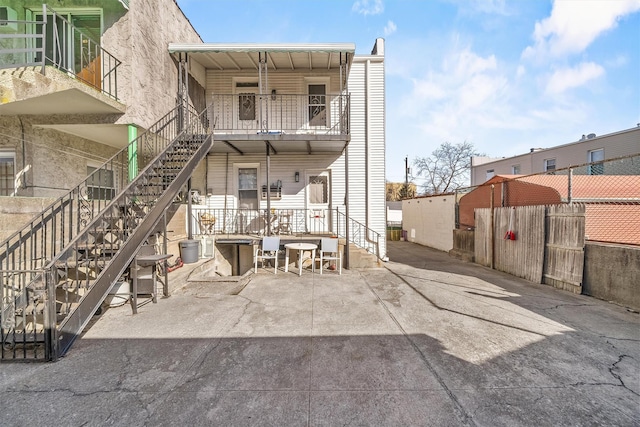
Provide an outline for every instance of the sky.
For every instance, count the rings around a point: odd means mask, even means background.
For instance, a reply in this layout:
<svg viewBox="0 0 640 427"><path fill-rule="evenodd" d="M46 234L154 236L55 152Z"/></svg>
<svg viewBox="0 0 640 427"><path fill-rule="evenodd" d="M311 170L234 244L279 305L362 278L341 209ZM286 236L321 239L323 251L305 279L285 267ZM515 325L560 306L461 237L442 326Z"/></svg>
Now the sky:
<svg viewBox="0 0 640 427"><path fill-rule="evenodd" d="M385 38L386 133L386 179L393 182L405 182L405 157L412 163L417 157L427 157L444 142L455 144L468 141L480 152L491 157L508 157L528 152L532 148L545 148L577 141L585 134L604 135L640 125L640 0L241 0L176 0L204 42L287 43L314 43L347 42L356 44L356 54L369 55L377 37ZM425 180L414 176L412 180L419 185Z"/></svg>

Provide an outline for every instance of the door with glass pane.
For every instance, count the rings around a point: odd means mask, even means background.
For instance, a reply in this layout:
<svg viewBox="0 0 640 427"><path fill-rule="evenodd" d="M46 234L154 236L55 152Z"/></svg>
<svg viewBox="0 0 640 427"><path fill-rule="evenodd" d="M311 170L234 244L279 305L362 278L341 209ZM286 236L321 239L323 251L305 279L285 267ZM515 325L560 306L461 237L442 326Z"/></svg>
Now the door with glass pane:
<svg viewBox="0 0 640 427"><path fill-rule="evenodd" d="M259 90L257 82L236 82L235 87L235 95L234 104L236 124L235 129L242 130L260 130L260 117Z"/></svg>
<svg viewBox="0 0 640 427"><path fill-rule="evenodd" d="M327 121L326 89L326 84L308 84L308 122L310 127L324 127L328 126Z"/></svg>
<svg viewBox="0 0 640 427"><path fill-rule="evenodd" d="M260 222L259 214L258 172L258 167L239 167L237 170L238 227L240 233L257 233L261 232L265 225Z"/></svg>
<svg viewBox="0 0 640 427"><path fill-rule="evenodd" d="M306 187L307 201L307 228L310 233L328 233L330 229L330 174L328 170L316 173L307 173L307 183Z"/></svg>

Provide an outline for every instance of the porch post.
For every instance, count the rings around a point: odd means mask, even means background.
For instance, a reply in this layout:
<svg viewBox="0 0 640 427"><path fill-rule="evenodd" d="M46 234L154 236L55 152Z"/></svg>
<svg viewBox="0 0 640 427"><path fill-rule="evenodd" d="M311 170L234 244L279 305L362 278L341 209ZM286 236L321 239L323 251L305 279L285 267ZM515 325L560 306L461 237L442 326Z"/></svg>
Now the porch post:
<svg viewBox="0 0 640 427"><path fill-rule="evenodd" d="M193 238L192 221L192 209L191 186L191 177L190 177L187 182L187 200L188 204L187 205L187 229L188 237L187 235L188 240L192 240Z"/></svg>
<svg viewBox="0 0 640 427"><path fill-rule="evenodd" d="M266 152L266 179L267 199L266 222L267 220L266 229L266 233L269 237L271 234L271 220L270 197L270 185L269 181L270 163L270 147L268 142L265 142Z"/></svg>

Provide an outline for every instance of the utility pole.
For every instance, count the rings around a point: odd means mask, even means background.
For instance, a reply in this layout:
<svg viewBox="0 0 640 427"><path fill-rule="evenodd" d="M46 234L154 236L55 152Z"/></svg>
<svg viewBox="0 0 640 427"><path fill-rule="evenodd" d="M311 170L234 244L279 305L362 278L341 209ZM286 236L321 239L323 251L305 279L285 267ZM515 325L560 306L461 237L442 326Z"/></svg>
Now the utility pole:
<svg viewBox="0 0 640 427"><path fill-rule="evenodd" d="M408 177L409 173L408 160L408 156L406 156L405 159L405 181L403 198L408 198Z"/></svg>

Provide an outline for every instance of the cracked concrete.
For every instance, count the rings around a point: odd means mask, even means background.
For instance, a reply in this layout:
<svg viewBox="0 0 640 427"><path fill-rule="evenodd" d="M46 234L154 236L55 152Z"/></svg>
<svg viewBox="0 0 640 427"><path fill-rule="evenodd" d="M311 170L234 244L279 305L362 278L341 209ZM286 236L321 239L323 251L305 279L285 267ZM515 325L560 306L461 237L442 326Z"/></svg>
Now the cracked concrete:
<svg viewBox="0 0 640 427"><path fill-rule="evenodd" d="M3 363L0 367L1 425L27 425L255 425L302 426L335 425L459 425L482 426L595 425L640 425L640 316L616 305L540 285L450 258L446 254L406 242L389 242L390 261L381 269L344 270L342 275L324 274L259 271L236 296L200 283L192 286L183 281L188 272L178 270L170 276L172 296L144 306L133 317L129 306L107 309L76 342L67 356L52 364Z"/></svg>

